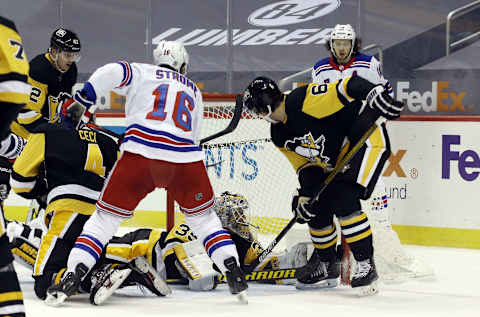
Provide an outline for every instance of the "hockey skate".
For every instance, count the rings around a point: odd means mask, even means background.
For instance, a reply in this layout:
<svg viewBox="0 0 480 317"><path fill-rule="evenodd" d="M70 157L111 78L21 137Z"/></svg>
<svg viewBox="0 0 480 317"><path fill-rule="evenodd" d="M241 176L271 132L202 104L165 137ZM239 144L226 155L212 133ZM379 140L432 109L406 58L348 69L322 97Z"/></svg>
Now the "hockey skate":
<svg viewBox="0 0 480 317"><path fill-rule="evenodd" d="M132 270L127 264L122 264L118 265L114 264L106 264L108 265L103 265L98 269L93 272L92 277L92 287L90 291L90 303L94 305L99 305L106 301L121 285L130 274Z"/></svg>
<svg viewBox="0 0 480 317"><path fill-rule="evenodd" d="M311 289L332 288L337 286L339 282L340 272L340 261L337 257L328 262L321 262L318 249L315 248L307 264L296 271L297 282L295 287L298 289Z"/></svg>
<svg viewBox="0 0 480 317"><path fill-rule="evenodd" d="M88 272L87 266L80 262L75 268L75 272L71 272L67 273L65 277L57 284L50 286L47 290L47 296L45 300L45 303L50 306L59 306L69 297L75 294L78 290L82 279Z"/></svg>
<svg viewBox="0 0 480 317"><path fill-rule="evenodd" d="M233 257L225 259L224 264L228 271L226 273L227 283L228 283L231 294L236 295L239 301L244 304L248 304L247 294L247 290L248 286L241 268L237 264L237 260Z"/></svg>
<svg viewBox="0 0 480 317"><path fill-rule="evenodd" d="M166 282L152 266L148 262L144 257L139 257L129 263L129 267L133 270L125 281L126 284L134 283L145 287L154 294L158 296L166 296L172 293L172 291Z"/></svg>
<svg viewBox="0 0 480 317"><path fill-rule="evenodd" d="M352 278L351 283L352 288L358 289L358 295L363 296L373 295L378 292L378 287L377 283L378 277L373 257L372 257L363 261L358 261L357 263L356 270Z"/></svg>

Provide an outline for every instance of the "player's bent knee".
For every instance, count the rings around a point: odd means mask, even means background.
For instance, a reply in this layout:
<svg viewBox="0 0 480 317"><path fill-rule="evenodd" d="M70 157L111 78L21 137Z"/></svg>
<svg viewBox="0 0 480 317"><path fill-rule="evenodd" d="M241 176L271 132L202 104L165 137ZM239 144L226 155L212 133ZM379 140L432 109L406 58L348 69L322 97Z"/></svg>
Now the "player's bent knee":
<svg viewBox="0 0 480 317"><path fill-rule="evenodd" d="M39 299L43 300L46 298L46 294L48 287L52 284L51 280L52 275L50 274L42 274L44 275L36 276L33 278L35 279L34 286L34 290L36 295Z"/></svg>

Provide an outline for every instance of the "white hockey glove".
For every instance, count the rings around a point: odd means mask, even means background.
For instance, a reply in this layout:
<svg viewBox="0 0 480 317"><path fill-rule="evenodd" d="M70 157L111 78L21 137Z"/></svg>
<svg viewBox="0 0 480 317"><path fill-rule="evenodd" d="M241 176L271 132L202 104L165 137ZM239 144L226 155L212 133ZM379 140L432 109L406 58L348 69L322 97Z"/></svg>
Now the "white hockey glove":
<svg viewBox="0 0 480 317"><path fill-rule="evenodd" d="M380 111L381 116L389 120L394 120L400 117L400 113L404 108L404 103L393 99L384 88L383 86L377 85L367 94L366 100L369 106L373 109Z"/></svg>
<svg viewBox="0 0 480 317"><path fill-rule="evenodd" d="M301 224L307 223L311 220L316 216L315 212L312 210L312 206L310 205L311 197L301 196L297 191L297 196L296 194L293 198L292 205L292 210L293 212L297 222Z"/></svg>

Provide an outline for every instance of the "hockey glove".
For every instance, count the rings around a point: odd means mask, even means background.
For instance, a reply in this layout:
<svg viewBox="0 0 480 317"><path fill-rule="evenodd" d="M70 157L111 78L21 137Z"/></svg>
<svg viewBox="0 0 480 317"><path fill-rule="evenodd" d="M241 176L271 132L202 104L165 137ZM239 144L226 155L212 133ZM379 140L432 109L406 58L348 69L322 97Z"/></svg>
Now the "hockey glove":
<svg viewBox="0 0 480 317"><path fill-rule="evenodd" d="M394 100L388 93L381 85L377 85L369 92L366 99L368 104L371 108L379 111L381 116L389 120L394 120L399 117L401 112L404 108L404 103L399 101Z"/></svg>
<svg viewBox="0 0 480 317"><path fill-rule="evenodd" d="M293 197L292 206L292 210L296 219L297 222L301 224L307 223L311 220L316 216L315 212L312 210L312 206L310 203L311 198L297 194Z"/></svg>
<svg viewBox="0 0 480 317"><path fill-rule="evenodd" d="M78 129L85 124L89 122L93 115L96 109L93 102L89 100L82 95L80 91L77 91L72 98L69 99L62 103L60 110L60 117L62 122L67 128L74 129Z"/></svg>

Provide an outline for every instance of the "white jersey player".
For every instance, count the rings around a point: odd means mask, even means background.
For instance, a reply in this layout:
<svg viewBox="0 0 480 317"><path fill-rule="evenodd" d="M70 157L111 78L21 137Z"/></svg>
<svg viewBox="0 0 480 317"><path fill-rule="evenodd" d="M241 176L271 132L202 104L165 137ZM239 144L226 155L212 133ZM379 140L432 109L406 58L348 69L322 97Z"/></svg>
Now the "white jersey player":
<svg viewBox="0 0 480 317"><path fill-rule="evenodd" d="M124 88L126 96L125 114L127 127L121 148L122 154L106 181L94 213L86 223L69 257L67 272L60 284L52 286L47 292L47 304L57 305L76 292L80 281L95 264L106 244L112 237L123 220L133 216L133 211L144 197L157 187L169 188L185 216L186 222L203 244L207 253L226 277L232 294L238 294L241 301L245 300L247 285L240 267L236 248L228 231L224 230L220 221L213 208L215 201L213 191L203 161L204 155L198 141L203 111L202 93L195 84L185 76L189 56L180 42L161 41L153 53L156 65L122 62L108 64L95 71L81 90L63 106L62 115L67 113L66 109L79 102L88 109L85 113L86 117L90 116L98 95L102 95L115 88ZM158 278L158 289L166 296L169 292L168 285Z"/></svg>
<svg viewBox="0 0 480 317"><path fill-rule="evenodd" d="M393 92L392 86L383 76L381 63L374 57L359 52L360 41L356 36L355 32L351 26L347 25L336 25L334 29L330 35L330 39L327 43L327 49L331 52L332 56L324 58L317 62L314 66L312 72L312 82L319 83L328 83L343 79L356 74L375 84L381 84L391 95Z"/></svg>
<svg viewBox="0 0 480 317"><path fill-rule="evenodd" d="M312 71L312 81L318 83L330 83L354 75L360 76L375 84L382 85L389 94L393 96L393 90L391 84L384 78L381 65L377 59L373 56L366 55L359 52L361 42L354 30L349 24L343 25L337 24L331 32L329 40L326 44L326 48L331 52L331 56L322 59L315 64ZM358 174L358 183L367 188L365 198L371 197L368 207L376 211L388 208L387 195L385 189L385 185L380 175L382 170L391 151L386 128L383 124L382 129L378 129L366 144L367 148L363 155L363 166L375 166L374 171L367 171L372 176L365 176L363 172ZM383 155L378 155L372 164L372 154L372 152L376 151ZM388 215L385 210L384 215Z"/></svg>
<svg viewBox="0 0 480 317"><path fill-rule="evenodd" d="M367 190L365 196L365 211L370 219L372 227L378 231L382 230L382 235L378 234L373 235L374 239L382 238L390 243L378 243L374 241L375 249L375 256L379 271L381 275L390 269L382 267L384 263L393 267L401 266L405 272L413 271L411 261L407 261L403 264L399 264L396 260L381 255L392 253L381 248L394 247L403 253L397 234L391 228L388 211L388 197L385 184L380 176L387 159L391 152L386 127L384 126L375 132L377 137L368 139L366 151L358 154L363 156L362 162L363 166L367 166L369 161L373 158L375 169L371 174L375 177L364 177L361 173L357 174L362 178L370 181L359 184L366 186ZM360 41L351 25L336 25L330 35L330 38L325 47L331 52L331 56L322 59L315 64L312 71L312 81L319 83L329 83L355 74L382 86L393 96L393 90L391 84L383 76L381 64L375 57L360 53ZM376 158L370 153L376 152L375 147L379 153L384 153ZM414 259L404 253L401 258L408 259Z"/></svg>

